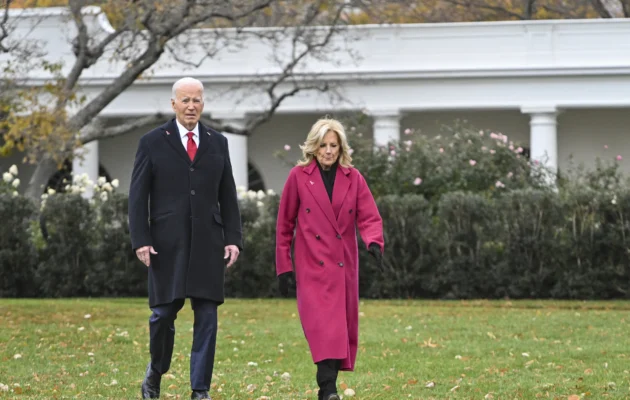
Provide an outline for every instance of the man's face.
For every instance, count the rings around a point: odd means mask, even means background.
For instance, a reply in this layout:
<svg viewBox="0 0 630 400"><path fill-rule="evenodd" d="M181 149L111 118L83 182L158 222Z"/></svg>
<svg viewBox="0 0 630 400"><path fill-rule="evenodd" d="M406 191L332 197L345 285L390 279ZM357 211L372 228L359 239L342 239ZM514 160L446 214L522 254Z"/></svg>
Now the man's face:
<svg viewBox="0 0 630 400"><path fill-rule="evenodd" d="M172 108L176 115L177 120L185 127L190 130L193 130L200 118L204 105L201 87L199 85L192 83L188 83L180 86L176 91L176 98L171 100L172 104Z"/></svg>

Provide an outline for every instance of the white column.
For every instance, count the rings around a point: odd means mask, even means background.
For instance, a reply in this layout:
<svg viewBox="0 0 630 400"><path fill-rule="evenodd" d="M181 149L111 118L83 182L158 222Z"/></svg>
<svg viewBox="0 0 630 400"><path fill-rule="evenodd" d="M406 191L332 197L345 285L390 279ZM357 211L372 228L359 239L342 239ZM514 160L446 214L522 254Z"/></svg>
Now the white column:
<svg viewBox="0 0 630 400"><path fill-rule="evenodd" d="M82 147L79 151L82 155L79 157L74 157L72 167L73 175L77 176L85 173L92 182L96 183L99 176L99 144L97 140L94 140L82 146ZM86 198L91 198L93 194L93 187L88 186L82 196Z"/></svg>
<svg viewBox="0 0 630 400"><path fill-rule="evenodd" d="M246 135L234 134L226 132L223 132L228 141L231 163L236 186L248 189L248 138ZM239 129L244 129L246 125L246 119L244 115L230 115L219 117L213 113L213 118L220 119L223 124Z"/></svg>
<svg viewBox="0 0 630 400"><path fill-rule="evenodd" d="M400 140L400 112L397 110L387 110L385 111L371 111L370 114L373 118L373 128L374 146L386 146L391 141L396 141Z"/></svg>
<svg viewBox="0 0 630 400"><path fill-rule="evenodd" d="M550 183L555 183L555 175L557 174L558 166L557 131L557 120L558 110L554 105L547 107L523 107L521 111L530 115L530 157L532 161L537 161L542 165L547 168L550 173L548 177Z"/></svg>

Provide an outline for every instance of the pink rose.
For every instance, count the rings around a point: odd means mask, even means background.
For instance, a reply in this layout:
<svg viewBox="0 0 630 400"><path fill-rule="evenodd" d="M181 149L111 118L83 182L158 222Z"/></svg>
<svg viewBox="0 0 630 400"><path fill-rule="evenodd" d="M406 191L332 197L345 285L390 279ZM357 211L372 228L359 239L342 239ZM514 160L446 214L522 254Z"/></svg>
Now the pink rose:
<svg viewBox="0 0 630 400"><path fill-rule="evenodd" d="M418 177L414 180L413 184L417 186L421 184L422 183L422 179Z"/></svg>
<svg viewBox="0 0 630 400"><path fill-rule="evenodd" d="M284 145L284 149L285 151L289 151L291 150L291 146L287 144Z"/></svg>
<svg viewBox="0 0 630 400"><path fill-rule="evenodd" d="M476 165L477 162L476 161L471 159L470 161L469 159L469 164L472 166Z"/></svg>

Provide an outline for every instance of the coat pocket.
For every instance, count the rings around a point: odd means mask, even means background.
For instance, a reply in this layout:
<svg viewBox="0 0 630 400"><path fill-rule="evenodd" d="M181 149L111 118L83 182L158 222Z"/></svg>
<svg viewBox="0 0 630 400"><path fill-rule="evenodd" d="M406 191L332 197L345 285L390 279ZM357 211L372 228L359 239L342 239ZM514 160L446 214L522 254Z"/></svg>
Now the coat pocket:
<svg viewBox="0 0 630 400"><path fill-rule="evenodd" d="M214 220L218 225L223 226L223 223L221 215L217 213L213 213Z"/></svg>
<svg viewBox="0 0 630 400"><path fill-rule="evenodd" d="M152 222L156 222L166 218L174 214L174 212L172 211L168 211L160 213L159 213L153 216L153 214L150 218L151 223Z"/></svg>

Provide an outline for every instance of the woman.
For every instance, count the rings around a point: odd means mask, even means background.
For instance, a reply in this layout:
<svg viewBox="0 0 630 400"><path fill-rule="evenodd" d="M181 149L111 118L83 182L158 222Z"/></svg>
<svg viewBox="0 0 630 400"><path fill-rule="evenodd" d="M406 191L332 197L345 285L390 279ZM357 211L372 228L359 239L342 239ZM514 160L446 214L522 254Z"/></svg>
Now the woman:
<svg viewBox="0 0 630 400"><path fill-rule="evenodd" d="M280 283L280 289L283 295L288 294L288 280L292 273L291 244L294 239L294 260L298 310L303 329L313 360L317 365L317 380L320 400L338 400L336 385L338 370L354 371L358 342L358 251L356 228L381 268L384 243L381 218L372 195L362 175L352 165L345 131L341 123L332 119L320 119L315 123L302 146L303 158L290 172L282 193L277 221L276 242L276 270Z"/></svg>

